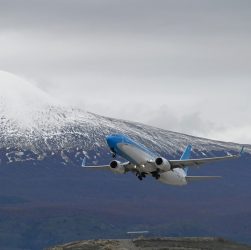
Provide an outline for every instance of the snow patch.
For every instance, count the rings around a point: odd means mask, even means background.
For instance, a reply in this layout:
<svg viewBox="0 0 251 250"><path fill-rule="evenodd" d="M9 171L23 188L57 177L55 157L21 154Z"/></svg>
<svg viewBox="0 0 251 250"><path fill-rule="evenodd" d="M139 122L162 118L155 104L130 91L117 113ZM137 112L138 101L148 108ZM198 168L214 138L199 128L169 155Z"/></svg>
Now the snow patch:
<svg viewBox="0 0 251 250"><path fill-rule="evenodd" d="M4 71L0 71L0 116L1 122L4 122L9 125L9 132L15 133L17 128L21 128L25 129L34 130L42 123L47 124L58 122L62 120L64 113L60 113L55 117L52 118L49 114L56 108L62 109L63 105L42 90L38 88L35 84L30 82L23 78L15 75L11 73Z"/></svg>

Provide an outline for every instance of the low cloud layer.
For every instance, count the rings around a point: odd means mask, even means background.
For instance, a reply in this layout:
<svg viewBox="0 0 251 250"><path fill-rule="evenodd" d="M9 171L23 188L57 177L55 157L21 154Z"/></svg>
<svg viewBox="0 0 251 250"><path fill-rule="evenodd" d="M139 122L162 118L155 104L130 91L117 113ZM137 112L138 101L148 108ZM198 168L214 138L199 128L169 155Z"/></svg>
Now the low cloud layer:
<svg viewBox="0 0 251 250"><path fill-rule="evenodd" d="M108 0L72 1L60 0L50 1L46 0L40 1L22 0L0 1L0 69L20 75L33 82L56 98L68 104L101 114L141 122L171 130L223 140L251 143L251 103L249 95L251 91L251 29L251 1L193 1L159 1L148 0L126 1Z"/></svg>

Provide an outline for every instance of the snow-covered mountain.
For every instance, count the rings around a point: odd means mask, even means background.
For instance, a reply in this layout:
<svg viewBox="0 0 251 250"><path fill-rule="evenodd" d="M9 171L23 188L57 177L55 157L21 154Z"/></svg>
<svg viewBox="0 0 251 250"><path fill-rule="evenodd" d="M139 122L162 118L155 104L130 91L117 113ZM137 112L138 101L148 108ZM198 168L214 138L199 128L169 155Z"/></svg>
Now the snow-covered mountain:
<svg viewBox="0 0 251 250"><path fill-rule="evenodd" d="M240 150L240 145L233 143L229 143L194 137L157 128L138 123L104 117L79 109L67 107L56 101L43 91L25 80L12 74L5 72L0 72L0 126L1 130L0 135L0 155L2 164L13 162L26 161L31 161L50 159L56 159L65 164L70 163L79 164L84 156L89 157L89 161L96 162L103 162L109 153L104 139L106 135L113 133L123 133L143 143L148 147L164 155L174 157L179 154L187 145L191 143L194 149L194 153L198 155L214 155L220 153L236 152ZM247 146L246 152L251 154L251 147Z"/></svg>
<svg viewBox="0 0 251 250"><path fill-rule="evenodd" d="M236 161L226 161L196 170L191 169L191 175L219 175L224 177L219 181L194 183L183 189L159 184L150 177L141 182L133 175L122 176L103 171L88 171L80 167L84 156L88 158L87 164L109 163L111 155L104 139L109 133L124 133L137 140L166 157L178 158L188 143L193 145L193 156L198 157L222 155L240 151L241 145L210 140L168 131L138 123L108 118L77 109L67 107L57 102L33 84L6 72L0 72L0 204L1 208L0 235L0 249L7 249L6 244L13 249L38 249L64 241L73 241L83 237L96 238L112 237L120 238L129 230L147 229L159 236L164 234L181 236L218 235L244 242L250 242L251 191L250 186L251 145L247 145L244 156Z"/></svg>

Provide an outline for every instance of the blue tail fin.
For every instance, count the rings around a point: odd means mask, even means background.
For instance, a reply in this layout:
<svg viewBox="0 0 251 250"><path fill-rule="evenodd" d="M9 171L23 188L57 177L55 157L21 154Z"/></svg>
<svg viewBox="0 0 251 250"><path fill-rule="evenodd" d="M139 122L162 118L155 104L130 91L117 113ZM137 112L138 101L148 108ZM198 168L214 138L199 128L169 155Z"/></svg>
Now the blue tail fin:
<svg viewBox="0 0 251 250"><path fill-rule="evenodd" d="M189 144L183 153L180 159L181 160L186 160L190 159L192 148L191 144L190 146ZM188 167L184 168L184 170L187 175L188 169Z"/></svg>

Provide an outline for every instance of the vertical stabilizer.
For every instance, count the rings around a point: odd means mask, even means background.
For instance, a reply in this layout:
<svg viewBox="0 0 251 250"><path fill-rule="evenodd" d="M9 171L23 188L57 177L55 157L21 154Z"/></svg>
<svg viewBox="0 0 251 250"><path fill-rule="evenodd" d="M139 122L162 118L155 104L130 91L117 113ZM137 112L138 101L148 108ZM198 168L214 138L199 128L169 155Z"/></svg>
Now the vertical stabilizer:
<svg viewBox="0 0 251 250"><path fill-rule="evenodd" d="M189 144L183 153L180 159L181 160L186 160L190 159L191 156L192 146L190 145ZM188 169L188 167L184 168L184 170L187 175Z"/></svg>

